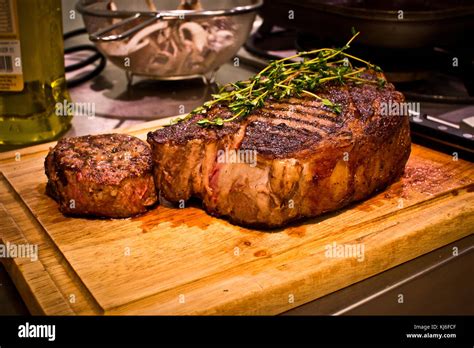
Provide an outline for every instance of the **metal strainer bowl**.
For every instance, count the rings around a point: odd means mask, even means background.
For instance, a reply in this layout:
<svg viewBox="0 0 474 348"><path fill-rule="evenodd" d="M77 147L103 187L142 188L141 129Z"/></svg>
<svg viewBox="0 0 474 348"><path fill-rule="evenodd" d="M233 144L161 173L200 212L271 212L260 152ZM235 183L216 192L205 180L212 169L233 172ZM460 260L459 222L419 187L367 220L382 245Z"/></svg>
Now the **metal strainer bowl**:
<svg viewBox="0 0 474 348"><path fill-rule="evenodd" d="M212 75L220 66L234 57L249 35L256 15L256 10L263 4L263 0L238 0L210 1L184 0L179 1L163 0L156 1L148 0L80 0L77 5L77 10L81 13L90 38L110 61L127 72L127 76L138 75L161 79L184 79L199 76Z"/></svg>

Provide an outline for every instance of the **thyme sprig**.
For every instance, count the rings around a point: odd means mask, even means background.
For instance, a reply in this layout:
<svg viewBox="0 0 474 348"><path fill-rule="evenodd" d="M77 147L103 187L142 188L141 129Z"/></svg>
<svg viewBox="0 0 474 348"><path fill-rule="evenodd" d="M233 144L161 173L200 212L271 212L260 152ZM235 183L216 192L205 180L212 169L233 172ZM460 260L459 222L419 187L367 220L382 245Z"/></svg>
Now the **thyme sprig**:
<svg viewBox="0 0 474 348"><path fill-rule="evenodd" d="M227 122L231 122L237 119L246 117L254 110L263 106L267 99L281 100L286 97L308 95L321 101L322 105L337 114L341 113L341 106L313 92L318 88L331 80L343 84L351 80L354 84L367 83L384 85L385 79L365 79L362 74L368 70L381 71L380 67L345 52L360 32L356 32L343 48L323 48L299 53L289 57L274 61L256 75L247 80L228 84L219 89L219 94L212 94L212 99L195 109L185 117L172 120L170 124L175 124L188 119L197 114L206 114L213 106L221 104L227 106L233 114L230 118L217 117L213 119L204 118L196 122L201 126L221 126ZM351 60L362 63L363 67L354 67Z"/></svg>

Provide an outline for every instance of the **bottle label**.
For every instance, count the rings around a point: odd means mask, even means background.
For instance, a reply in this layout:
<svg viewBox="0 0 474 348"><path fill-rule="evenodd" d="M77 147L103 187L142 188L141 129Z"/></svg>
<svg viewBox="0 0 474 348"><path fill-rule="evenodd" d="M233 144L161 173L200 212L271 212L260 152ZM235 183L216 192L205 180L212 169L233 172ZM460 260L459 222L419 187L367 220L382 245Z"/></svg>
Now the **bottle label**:
<svg viewBox="0 0 474 348"><path fill-rule="evenodd" d="M22 91L24 86L21 57L20 40L18 22L17 5L16 0L0 0L0 91Z"/></svg>

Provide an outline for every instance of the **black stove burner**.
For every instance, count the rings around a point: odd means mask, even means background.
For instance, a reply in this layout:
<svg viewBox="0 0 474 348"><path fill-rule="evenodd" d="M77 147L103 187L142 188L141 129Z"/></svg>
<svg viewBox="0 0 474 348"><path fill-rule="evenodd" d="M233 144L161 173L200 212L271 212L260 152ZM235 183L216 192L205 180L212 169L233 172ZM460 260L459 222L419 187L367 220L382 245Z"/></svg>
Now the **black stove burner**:
<svg viewBox="0 0 474 348"><path fill-rule="evenodd" d="M294 30L278 28L272 29L268 32L261 27L258 31L250 36L244 46L249 52L259 57L270 60L283 58L275 53L279 51L295 50L295 41L296 33Z"/></svg>

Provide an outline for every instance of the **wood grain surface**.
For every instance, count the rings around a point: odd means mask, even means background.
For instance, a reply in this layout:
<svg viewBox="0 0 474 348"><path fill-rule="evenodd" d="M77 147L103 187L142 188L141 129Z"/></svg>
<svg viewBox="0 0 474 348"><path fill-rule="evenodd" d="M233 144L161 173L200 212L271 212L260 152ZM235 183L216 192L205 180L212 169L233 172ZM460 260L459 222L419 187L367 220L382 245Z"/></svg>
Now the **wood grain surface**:
<svg viewBox="0 0 474 348"><path fill-rule="evenodd" d="M195 201L182 209L164 204L139 217L127 219L108 220L64 217L58 210L56 203L45 195L46 179L42 163L51 144L45 144L21 150L0 154L0 214L2 243L39 245L39 257L37 261L26 258L1 259L31 312L35 314L258 314L277 314L357 282L440 247L472 233L474 222L474 165L414 144L412 154L406 168L404 177L384 191L350 207L271 232L247 229L207 215ZM352 245L364 248L363 257L331 257L327 254L328 246ZM148 132L170 121L166 119L145 123L133 129L120 130L145 138Z"/></svg>

